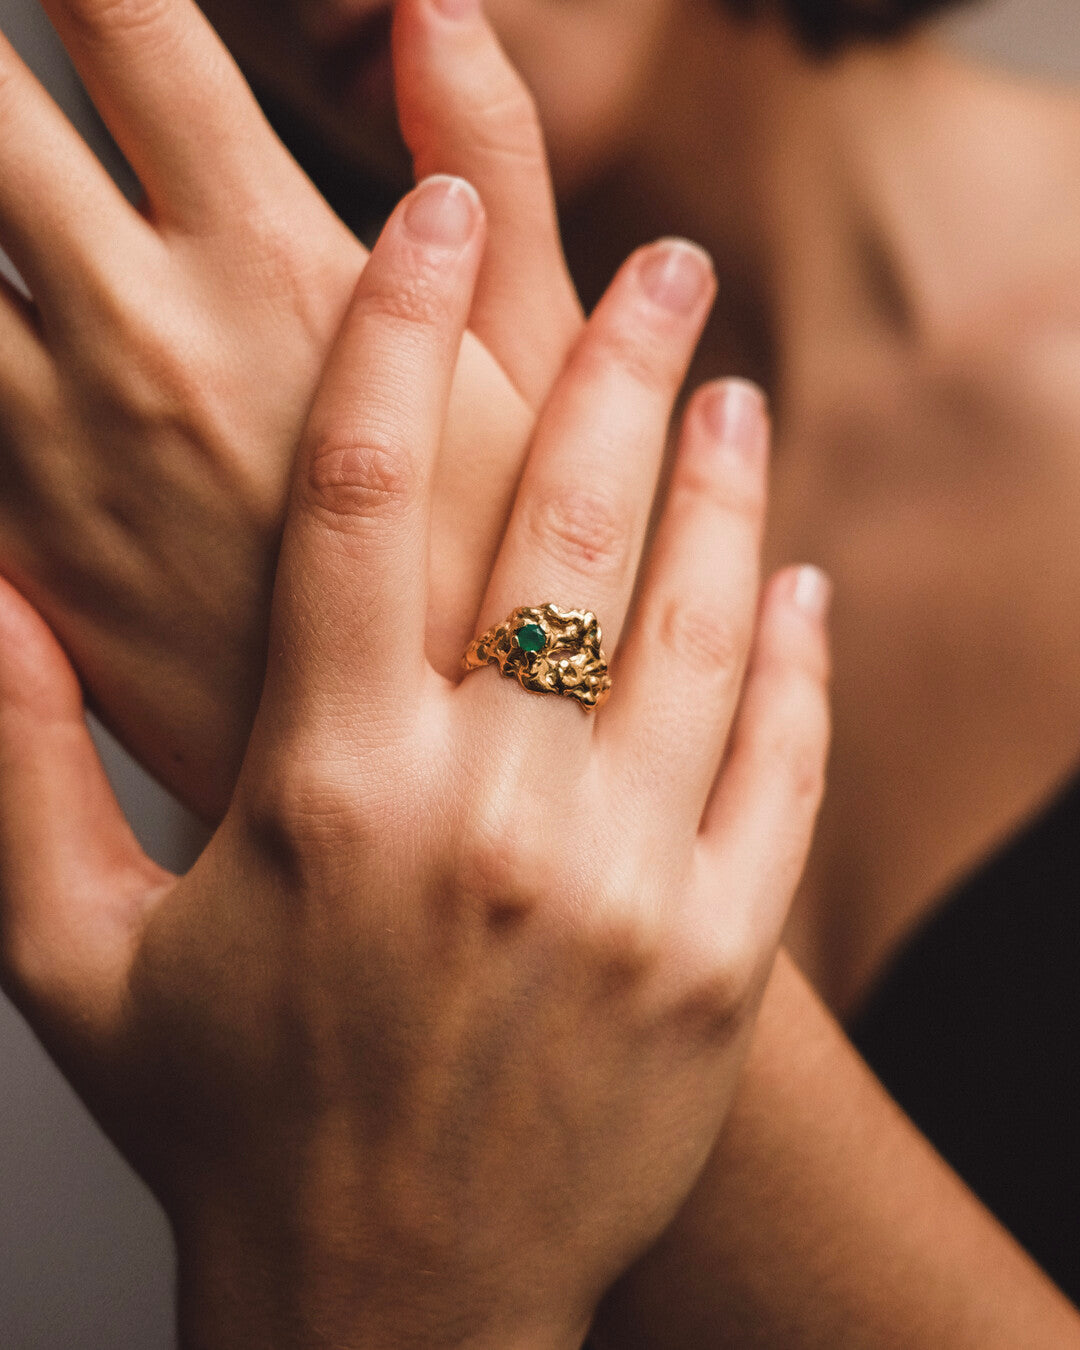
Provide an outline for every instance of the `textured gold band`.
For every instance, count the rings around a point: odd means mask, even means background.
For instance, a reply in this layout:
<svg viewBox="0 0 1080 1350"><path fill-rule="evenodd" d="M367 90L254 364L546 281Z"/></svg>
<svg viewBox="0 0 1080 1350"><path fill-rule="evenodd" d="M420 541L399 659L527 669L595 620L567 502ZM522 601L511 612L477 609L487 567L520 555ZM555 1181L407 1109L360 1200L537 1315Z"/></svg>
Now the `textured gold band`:
<svg viewBox="0 0 1080 1350"><path fill-rule="evenodd" d="M517 679L525 690L573 698L588 712L601 707L612 687L606 658L601 648L601 631L595 615L589 611L560 609L550 603L535 607L518 607L505 621L493 627L470 644L463 659L464 668L470 672L494 663L503 675Z"/></svg>

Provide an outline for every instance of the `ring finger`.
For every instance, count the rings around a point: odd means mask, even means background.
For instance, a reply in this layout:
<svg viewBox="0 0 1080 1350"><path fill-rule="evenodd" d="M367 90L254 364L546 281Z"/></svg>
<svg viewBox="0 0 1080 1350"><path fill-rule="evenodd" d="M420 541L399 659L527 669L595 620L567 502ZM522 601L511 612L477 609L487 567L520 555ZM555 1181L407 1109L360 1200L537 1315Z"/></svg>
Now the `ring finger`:
<svg viewBox="0 0 1080 1350"><path fill-rule="evenodd" d="M709 259L696 245L669 239L639 251L624 265L578 341L540 417L502 547L497 558L481 614L481 628L503 621L512 609L551 602L565 609L589 609L599 616L608 652L615 648L628 606L666 442L671 410L714 295L715 283ZM503 683L484 678L485 697L506 702ZM525 709L518 692L512 706Z"/></svg>

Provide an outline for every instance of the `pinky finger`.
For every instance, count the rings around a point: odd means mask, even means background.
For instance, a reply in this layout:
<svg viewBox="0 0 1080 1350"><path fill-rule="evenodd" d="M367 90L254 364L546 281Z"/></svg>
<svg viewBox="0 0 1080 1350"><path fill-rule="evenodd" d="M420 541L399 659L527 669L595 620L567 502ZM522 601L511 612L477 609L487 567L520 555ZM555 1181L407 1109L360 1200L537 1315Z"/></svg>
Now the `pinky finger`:
<svg viewBox="0 0 1080 1350"><path fill-rule="evenodd" d="M786 569L771 580L763 599L756 638L729 749L702 822L701 842L709 875L724 877L726 894L746 896L752 912L745 917L759 936L769 931L778 937L807 856L823 789L830 731L829 694L830 660L826 624L831 595L831 582L815 567Z"/></svg>

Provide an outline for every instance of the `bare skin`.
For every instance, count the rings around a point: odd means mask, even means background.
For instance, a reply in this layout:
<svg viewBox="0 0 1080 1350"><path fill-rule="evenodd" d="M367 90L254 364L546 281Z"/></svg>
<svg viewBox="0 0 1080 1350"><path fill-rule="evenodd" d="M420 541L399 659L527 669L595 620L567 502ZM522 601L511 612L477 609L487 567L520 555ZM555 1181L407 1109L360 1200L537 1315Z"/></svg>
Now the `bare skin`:
<svg viewBox="0 0 1080 1350"><path fill-rule="evenodd" d="M898 944L947 897L948 889L1044 804L1080 763L1080 640L1065 616L1080 596L1080 558L1075 547L1076 510L1080 505L1080 408L1030 407L1031 383L1021 390L1015 355L1001 355L996 386L988 353L987 374L973 388L968 374L894 375L898 383L925 387L914 395L892 388L904 410L889 426L881 405L866 420L910 505L891 509L874 486L851 494L847 519L838 514L803 547L838 576L846 598L838 618L839 673L837 749L831 769L831 794L788 943L838 1012L852 1011ZM969 424L948 435L942 422L926 425L928 403L979 399L993 425L984 438ZM1074 338L1064 333L1059 341L1033 336L1029 364L1042 365L1046 346L1057 345L1064 375L1077 364ZM779 468L776 493L792 512L817 505L813 490L796 503L795 479ZM837 457L821 450L817 491L825 493L843 471ZM808 532L795 527L784 542L795 549ZM928 474L925 461L940 449L941 457ZM1061 388L1062 403L1075 402L1074 390Z"/></svg>
<svg viewBox="0 0 1080 1350"><path fill-rule="evenodd" d="M593 316L543 408L479 611L486 625L526 590L577 595L601 612L621 678L594 716L564 698L530 696L491 669L450 680L427 661L428 566L435 467L484 241L484 208L465 182L429 178L392 215L359 282L302 433L275 581L266 681L234 797L219 830L186 878L169 877L140 852L111 794L85 725L79 682L47 626L5 581L0 594L0 979L165 1207L177 1234L180 1344L187 1350L575 1349L607 1287L667 1226L702 1170L732 1099L819 804L828 734L827 579L809 567L759 587L768 430L760 393L741 381L704 387L683 419L671 491L655 538L641 555L675 399L714 292L709 259L686 244L660 244L629 259ZM609 482L621 508L603 554L570 553L548 506L572 464L587 488Z"/></svg>
<svg viewBox="0 0 1080 1350"><path fill-rule="evenodd" d="M1078 482L1080 321L1072 301L1080 268L1080 103L1071 92L1044 89L950 59L926 38L850 52L826 66L811 62L781 27L733 24L715 0L488 0L485 10L536 97L564 206L565 239L573 273L587 301L599 295L620 257L647 238L671 231L701 240L718 261L720 298L695 369L699 378L732 371L757 379L771 394L778 436L767 554L774 565L809 555L836 575L837 732L821 829L788 941L835 1011L852 1011L902 938L941 901L951 883L1042 804L1080 759L1080 646L1068 621L1080 592L1075 533ZM307 113L343 154L387 172L404 161L391 133L385 88L346 100L319 82L321 45L387 12L387 0L305 0L273 8L261 0L209 0L208 11L248 67Z"/></svg>
<svg viewBox="0 0 1080 1350"><path fill-rule="evenodd" d="M720 263L720 304L695 368L701 377L733 369L762 380L773 397L778 443L767 555L774 564L811 556L836 575L837 733L822 824L788 943L835 1011L852 1010L903 937L942 900L950 884L1043 803L1075 765L1080 738L1080 642L1062 618L1080 592L1074 536L1080 403L1075 393L1079 323L1069 301L1080 266L1080 114L1075 97L979 74L921 42L854 53L823 69L808 63L782 30L738 27L698 0L642 0L620 18L617 6L598 6L594 33L572 6L555 18L534 12L534 0L493 0L489 8L537 91L540 114L553 138L556 179L577 192L567 218L567 250L587 297L596 294L622 255L646 236L673 230L703 240ZM262 77L313 110L314 119L349 153L385 168L402 161L381 124L319 97L312 38L386 9L367 0L305 7L276 58L268 36L285 32L285 18L247 0L219 0L210 11ZM209 756L189 768L141 732L142 753L208 815L221 810L240 744L209 795L196 786ZM610 67L601 96L567 55L602 33ZM261 645L257 627L248 648L256 657L222 681L226 703L241 697ZM192 726L223 726L210 704L193 709ZM88 668L101 654L71 630ZM591 200L587 183L601 174L604 188ZM561 342L573 318L554 325Z"/></svg>
<svg viewBox="0 0 1080 1350"><path fill-rule="evenodd" d="M941 901L950 885L1041 805L1080 761L1080 634L1065 618L1080 597L1080 555L1075 544L1080 495L1080 314L1074 300L1080 266L1080 105L1075 97L976 73L924 43L852 54L830 68L809 67L782 33L744 32L690 5L659 56L651 109L623 170L605 183L605 200L571 212L567 253L580 271L580 239L602 236L602 211L618 218L627 201L654 203L641 228L659 220L706 242L719 262L721 298L695 369L734 369L761 379L772 392L777 431L768 543L770 563L808 555L835 576L836 734L821 828L787 943L835 1011L852 1010L903 937ZM764 316L760 328L747 327L746 312Z"/></svg>
<svg viewBox="0 0 1080 1350"><path fill-rule="evenodd" d="M1080 1341L1080 1316L944 1164L875 1081L799 972L782 952L774 971L736 1100L705 1175L665 1236L608 1295L596 1327L599 1345L626 1350L712 1350L719 1345L749 1350L1034 1350L1069 1350Z"/></svg>
<svg viewBox="0 0 1080 1350"><path fill-rule="evenodd" d="M851 1347L866 1345L875 1328L889 1327L903 1345L986 1345L985 1328L992 1323L1003 1332L986 1297L986 1270L993 1266L993 1291L1017 1325L1055 1347L1076 1341L1076 1315L932 1155L859 1066L804 983L773 980L736 1123L713 1156L694 1201L657 1255L661 1270L674 1251L678 1278L660 1286L669 1299L650 1300L650 1264L642 1269L640 1335L714 1344L717 1325L730 1324L731 1309L739 1307L764 1344L836 1347L838 1327ZM490 96L506 86L499 79L480 88L495 116L479 140L448 138L442 149L452 158L471 148L476 173L489 182L497 203L500 175L538 169L526 108ZM24 824L45 828L43 838L17 825L12 832L13 855L33 863L37 844L66 852L29 787L38 760L23 741L13 807L35 802ZM682 630L705 660L692 669L731 664L731 627L698 609ZM36 731L56 734L62 748L70 749L74 727L81 734L78 704L69 676L60 681L62 716L46 702ZM22 943L17 978L23 987L67 949L67 941L44 942L38 937ZM10 685L15 709L36 691L30 665ZM565 528L574 518L544 513L543 520L558 527L560 558L575 541ZM846 1182L852 1166L864 1182L864 1208L853 1212ZM788 1243L786 1221L794 1206L810 1220L797 1243ZM908 1261L878 1261L898 1249L920 1254L916 1270ZM42 886L29 886L19 905L41 905ZM779 1301L772 1280L781 1274L792 1299ZM950 1233L949 1243L926 1246L929 1231ZM588 575L601 556L590 532ZM704 1324L686 1326L685 1314L699 1306ZM557 290L558 259L548 256L554 270L544 294ZM61 771L54 779L71 798L71 775ZM705 1277L716 1298L695 1303ZM770 756L785 756L786 734L771 745ZM741 1233L728 1222L732 1212L746 1217ZM965 1340L956 1340L958 1310L963 1312ZM39 917L65 919L46 902ZM469 38L458 56L482 52ZM472 64L468 88L474 95L477 64ZM806 1205L808 1182L814 1188L812 1212ZM820 1100L831 1103L828 1112L814 1109ZM915 1194L917 1206L896 1203ZM843 1242L824 1240L840 1230ZM79 806L91 799L76 792Z"/></svg>
<svg viewBox="0 0 1080 1350"><path fill-rule="evenodd" d="M268 127L235 65L195 6L58 0L50 13L146 192L139 211L131 207L5 40L0 36L0 238L27 283L29 301L0 279L0 567L43 612L76 663L93 707L149 770L210 822L221 818L238 769L264 669L269 590L291 459L318 377L368 253L320 197ZM558 370L582 317L561 260L550 187L542 173L491 197L491 232L474 303L440 472L429 633L435 661L453 671L474 625L477 592L503 525L535 410ZM456 120L449 114L439 128L440 143L416 137L424 172L480 166L455 150ZM513 328L488 317L516 293L523 302ZM422 60L411 73L417 99L438 97ZM524 168L543 159L535 123L518 159ZM528 240L528 259L515 255L518 238ZM542 269L544 285L533 284L530 267ZM524 290L538 298L531 316Z"/></svg>
<svg viewBox="0 0 1080 1350"><path fill-rule="evenodd" d="M925 115L968 131L957 158L978 168L935 195L935 215L928 223L893 216L885 200L882 237L895 253L898 277L910 267L903 322L878 305L875 341L862 341L862 356L853 366L844 342L814 344L795 330L791 346L811 358L788 366L791 394L783 405L771 556L802 550L834 569L845 598L838 620L838 740L831 775L832 791L803 897L800 924L790 936L806 968L836 1010L856 1004L902 937L943 898L953 883L1036 810L1080 762L1080 634L1062 618L1080 597L1080 552L1074 547L1080 505L1080 311L1071 303L1080 274L1080 110L1074 102L985 85L930 54L912 53L929 85ZM994 165L979 165L991 126L1020 119L1019 143L997 152ZM1035 182L994 182L998 153L1033 170ZM1040 219L1054 219L1067 234L1048 240ZM1000 222L988 248L978 221ZM1012 241L1040 239L1032 256ZM918 252L925 230L941 245Z"/></svg>

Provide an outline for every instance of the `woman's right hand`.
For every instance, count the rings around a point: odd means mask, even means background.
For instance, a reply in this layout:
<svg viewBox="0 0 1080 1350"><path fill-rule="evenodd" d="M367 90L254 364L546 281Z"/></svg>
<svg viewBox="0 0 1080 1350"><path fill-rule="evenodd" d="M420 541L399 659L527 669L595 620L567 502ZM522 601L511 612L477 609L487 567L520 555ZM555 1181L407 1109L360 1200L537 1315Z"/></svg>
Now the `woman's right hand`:
<svg viewBox="0 0 1080 1350"><path fill-rule="evenodd" d="M262 681L270 587L291 457L327 355L367 255L314 190L267 125L233 62L190 0L47 0L45 6L146 193L139 212L128 204L10 47L0 38L0 238L30 288L31 303L0 282L0 568L35 602L67 648L98 713L152 772L206 818L219 818L229 797ZM404 53L403 108L422 172L467 171L490 200L493 238L460 367L439 472L429 649L437 665L450 670L473 624L483 580L503 526L534 415L582 320L561 257L539 135L527 98L480 19L454 22L431 0L401 0L397 38ZM523 152L490 173L475 150L505 135ZM459 66L459 82L447 78L447 53ZM487 87L486 105L463 92Z"/></svg>
<svg viewBox="0 0 1080 1350"><path fill-rule="evenodd" d="M223 824L188 877L171 878L142 856L112 798L86 729L78 684L46 625L12 589L0 585L0 967L5 986L98 1116L161 1197L178 1233L183 1344L202 1347L579 1346L602 1292L671 1220L706 1160L726 1110L808 843L821 788L827 738L825 582L812 568L781 573L758 595L769 427L760 394L738 381L707 386L688 405L663 514L642 558L673 406L714 292L701 250L672 240L638 251L618 273L543 408L480 611L479 629L550 598L601 617L615 684L594 716L566 698L529 693L491 668L449 681L426 658L429 519L452 378L483 243L482 206L466 185L427 182L395 213L362 276L301 441L275 585L267 679L238 784Z"/></svg>

